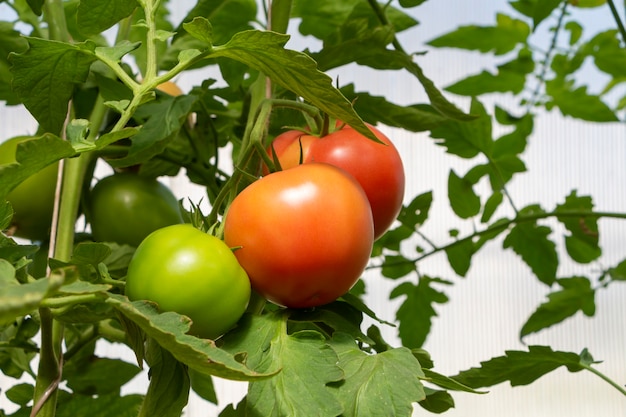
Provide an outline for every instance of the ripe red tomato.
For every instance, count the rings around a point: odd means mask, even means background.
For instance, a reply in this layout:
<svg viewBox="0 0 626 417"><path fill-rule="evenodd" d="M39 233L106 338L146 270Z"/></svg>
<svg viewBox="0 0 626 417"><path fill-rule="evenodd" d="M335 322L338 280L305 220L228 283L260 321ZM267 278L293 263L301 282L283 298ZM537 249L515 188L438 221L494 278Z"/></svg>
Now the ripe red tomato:
<svg viewBox="0 0 626 417"><path fill-rule="evenodd" d="M190 317L193 322L189 333L205 338L215 339L233 327L246 310L250 296L250 281L230 249L224 242L195 228L187 223L162 228L150 234L138 247L129 264L125 291L130 300L149 300L157 303L161 311L174 311Z"/></svg>
<svg viewBox="0 0 626 417"><path fill-rule="evenodd" d="M57 178L58 162L44 168L26 179L16 187L8 194L7 199L11 204L14 212L12 220L12 227L14 231L14 236L36 241L43 241L49 237L51 227ZM18 143L28 140L38 140L31 137L16 137L3 142L0 146L0 164L7 164L16 162L15 156Z"/></svg>
<svg viewBox="0 0 626 417"><path fill-rule="evenodd" d="M235 255L248 274L254 289L269 300L277 304L294 308L311 307L329 303L347 292L360 277L369 259L373 242L373 225L370 207L364 192L354 178L339 169L328 164L311 163L267 175L244 189L234 200L228 210L224 222L224 240L229 247L236 248Z"/></svg>
<svg viewBox="0 0 626 417"><path fill-rule="evenodd" d="M304 162L324 162L341 168L353 175L363 188L369 200L373 215L375 240L387 231L401 210L405 186L405 175L402 161L398 151L390 140L375 127L367 125L383 144L377 143L365 137L347 125L342 128L320 138L297 131L288 131L278 136L273 143L276 154L283 169L287 169L297 165L302 152Z"/></svg>

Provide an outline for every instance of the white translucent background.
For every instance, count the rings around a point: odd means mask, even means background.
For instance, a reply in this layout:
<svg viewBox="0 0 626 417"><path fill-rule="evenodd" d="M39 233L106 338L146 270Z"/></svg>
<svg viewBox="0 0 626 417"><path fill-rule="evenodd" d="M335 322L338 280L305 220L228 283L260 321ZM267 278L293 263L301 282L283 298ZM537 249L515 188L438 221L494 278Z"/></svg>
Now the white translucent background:
<svg viewBox="0 0 626 417"><path fill-rule="evenodd" d="M435 361L435 371L451 375L510 350L526 350L528 345L548 345L557 350L579 352L586 347L600 363L597 368L621 384L626 384L626 285L615 284L597 292L595 318L578 315L555 327L527 337L522 344L518 330L546 296L547 288L538 282L514 253L501 250L501 240L488 245L474 257L471 269L466 278L456 278L443 255L430 257L419 265L421 273L453 280L455 285L445 289L451 302L437 308L438 314L425 346ZM562 117L555 112L535 118L535 129L523 158L529 171L515 177L508 189L518 207L537 202L549 211L575 188L579 195L593 195L596 210L626 212L626 131L623 124L593 125ZM530 416L623 417L626 413L626 399L599 378L587 372L572 374L560 368L529 386L512 388L507 384L491 387L488 395L454 394L456 408L445 414L453 417ZM381 126L382 130L392 138L403 156L408 183L405 201L409 202L417 194L433 189L434 201L429 220L421 231L439 246L448 242L448 229L457 228L464 232L471 232L471 224L459 223L451 213L447 200L447 176L450 168L464 174L473 164L448 155L426 135L395 130ZM462 24L493 25L497 11L512 11L504 0L431 0L411 11L420 22L419 26L401 35L401 41L407 51L417 51L425 42ZM354 82L357 90L385 96L392 102L407 104L428 101L414 77L402 72L378 72L352 65L332 72L343 83ZM447 50L430 50L419 62L426 74L440 87L499 63L477 54ZM559 277L581 274L594 277L601 268L614 265L626 257L626 222L604 219L600 221L601 242L604 252L601 263L583 266L570 263L562 251ZM220 406L209 404L192 394L185 415L196 417L215 417L226 404L237 401L245 394L246 384L215 379ZM374 269L366 274L368 304L383 319L393 321L400 300L388 301L387 294L398 283L382 279ZM0 141L22 134L33 133L37 126L23 109L0 106ZM179 197L199 201L204 194L201 188L189 184L184 176L165 180ZM589 31L614 25L606 7L580 16ZM206 78L220 76L206 69L180 76L176 81L186 91ZM126 346L103 344L98 347L100 354L132 361L134 357ZM180 21L194 2L187 0L175 0L172 15L175 22ZM126 386L124 392L145 392L148 382L145 371ZM316 43L298 36L295 21L289 29L294 35L288 46L296 50ZM390 343L398 345L395 328L382 326L383 334ZM597 92L605 80L591 74L588 81ZM515 101L500 97L498 103L514 111ZM14 381L0 375L0 390L9 387ZM561 251L561 229L556 223L548 223L555 226L555 235ZM456 97L449 98L466 110L469 101ZM543 40L535 41L545 48L549 45L548 32ZM7 408L6 399L0 393L0 405ZM418 407L415 415L429 414ZM511 214L504 207L499 215ZM98 175L106 175L104 168Z"/></svg>

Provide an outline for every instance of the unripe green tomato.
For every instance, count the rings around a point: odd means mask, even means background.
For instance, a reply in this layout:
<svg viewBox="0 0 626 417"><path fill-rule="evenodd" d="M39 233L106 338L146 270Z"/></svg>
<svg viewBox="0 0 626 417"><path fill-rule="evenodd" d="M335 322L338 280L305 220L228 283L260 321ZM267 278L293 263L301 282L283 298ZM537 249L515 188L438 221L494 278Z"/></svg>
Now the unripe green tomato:
<svg viewBox="0 0 626 417"><path fill-rule="evenodd" d="M118 173L105 178L96 183L89 196L89 219L94 240L104 242L113 242L134 246L138 246L144 238L154 231L163 227L184 222L177 199L167 187L154 178L143 177L133 173Z"/></svg>
<svg viewBox="0 0 626 417"><path fill-rule="evenodd" d="M191 318L193 322L189 333L203 338L214 339L223 334L234 326L246 310L250 297L251 290L249 278L231 250L222 240L203 232L188 224L180 224L166 227L153 232L139 245L129 265L126 281L126 294L130 300L149 300L157 303L161 311L173 311Z"/></svg>
<svg viewBox="0 0 626 417"><path fill-rule="evenodd" d="M45 240L49 236L51 227L58 170L58 162L48 166L24 180L8 194L7 199L11 204L14 212L12 223L13 235L19 237L35 241ZM16 162L15 154L18 144L27 140L36 140L35 138L22 136L10 139L0 144L0 165L8 164Z"/></svg>

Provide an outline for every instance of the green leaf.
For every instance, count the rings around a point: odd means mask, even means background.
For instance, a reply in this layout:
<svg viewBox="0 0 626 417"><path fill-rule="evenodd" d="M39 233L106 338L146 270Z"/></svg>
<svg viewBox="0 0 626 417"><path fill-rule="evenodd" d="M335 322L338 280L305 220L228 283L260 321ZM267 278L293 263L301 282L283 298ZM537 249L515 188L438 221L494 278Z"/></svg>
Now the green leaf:
<svg viewBox="0 0 626 417"><path fill-rule="evenodd" d="M558 265L558 256L556 250L556 245L548 238L552 231L549 227L538 225L535 220L527 222L519 222L512 228L504 240L503 247L513 249L531 269L540 281L547 285L552 285L556 279L556 273ZM541 212L540 208L536 206L530 206L522 210L520 214L531 214Z"/></svg>
<svg viewBox="0 0 626 417"><path fill-rule="evenodd" d="M399 2L401 6L406 8L415 7L420 5L426 1L428 0L400 0Z"/></svg>
<svg viewBox="0 0 626 417"><path fill-rule="evenodd" d="M39 16L41 16L42 12L43 5L45 4L45 0L26 0L26 2L34 13Z"/></svg>
<svg viewBox="0 0 626 417"><path fill-rule="evenodd" d="M67 112L68 102L72 95L75 83L85 83L91 65L96 59L94 52L95 44L89 41L79 44L70 44L31 37L27 37L30 47L26 52L18 54L11 54L9 58L12 63L11 71L13 75L13 88L26 107L37 120L45 131L56 134L60 134Z"/></svg>
<svg viewBox="0 0 626 417"><path fill-rule="evenodd" d="M152 338L175 357L179 361L200 372L234 380L250 380L268 377L270 374L254 371L244 365L226 352L216 347L212 341L202 339L186 334L190 327L190 319L173 312L169 312L160 314L153 304L141 301L130 303L126 297L110 294L107 301L126 318L135 324L144 331L146 335Z"/></svg>
<svg viewBox="0 0 626 417"><path fill-rule="evenodd" d="M152 340L148 340L146 355L146 360L150 366L150 382L139 415L144 416L181 417L183 408L187 405L190 386L189 378L185 366L180 362L170 353Z"/></svg>
<svg viewBox="0 0 626 417"><path fill-rule="evenodd" d="M598 220L596 216L585 216L585 213L592 214L593 210L593 204L591 196L578 196L575 189L566 198L565 202L557 206L556 213L580 213L580 216L573 216L557 215L557 218L571 234L565 236L566 248L571 258L577 262L582 263L588 263L593 261L600 257L602 251L599 245Z"/></svg>
<svg viewBox="0 0 626 417"><path fill-rule="evenodd" d="M462 239L446 247L445 252L451 267L459 276L465 276L471 266L471 262L472 256L476 253L477 247L472 239Z"/></svg>
<svg viewBox="0 0 626 417"><path fill-rule="evenodd" d="M551 15L554 10L564 1L562 0L543 0L535 3L535 5L532 16L533 20L534 28L538 27L541 22Z"/></svg>
<svg viewBox="0 0 626 417"><path fill-rule="evenodd" d="M261 316L245 316L237 329L224 337L222 348L234 354L245 355L247 365L265 372L281 369L279 373L266 380L250 383L246 405L247 415L275 417L287 415L310 415L334 417L343 413L341 405L326 384L342 380L344 375L338 364L337 355L326 342L322 335L315 331L300 331L293 334L287 334L285 324L287 311L279 311Z"/></svg>
<svg viewBox="0 0 626 417"><path fill-rule="evenodd" d="M623 259L619 264L614 267L609 269L608 272L611 278L612 279L616 281L626 281L626 259Z"/></svg>
<svg viewBox="0 0 626 417"><path fill-rule="evenodd" d="M528 385L544 375L564 365L571 372L577 372L583 369L580 356L574 353L557 351L553 351L550 347L542 346L530 346L528 351L506 351L505 356L497 357L481 363L481 368L472 368L462 372L452 378L470 387L476 388L492 386L508 381L513 386Z"/></svg>
<svg viewBox="0 0 626 417"><path fill-rule="evenodd" d="M257 17L257 2L254 0L198 0L176 29L177 34L175 39L182 37L186 34L186 30L185 25L193 20L197 17L201 17L209 21L212 28L211 34L214 44L221 44L226 42L237 33L243 31L251 29Z"/></svg>
<svg viewBox="0 0 626 417"><path fill-rule="evenodd" d="M451 207L458 217L465 219L475 216L480 212L481 204L480 199L473 189L473 184L465 178L460 177L451 169L449 173L448 184L448 196Z"/></svg>
<svg viewBox="0 0 626 417"><path fill-rule="evenodd" d="M470 96L474 96L496 92L511 92L516 94L521 92L524 87L526 78L524 74L520 74L509 71L500 71L495 75L487 71L482 71L480 74L468 77L447 87L446 90L455 94Z"/></svg>
<svg viewBox="0 0 626 417"><path fill-rule="evenodd" d="M316 308L312 311L295 311L290 317L290 323L311 323L323 326L326 332L330 333L339 332L349 334L355 339L368 344L372 341L361 331L360 326L363 320L362 312L355 306L349 302L354 302L360 307L362 303L356 303L355 298L347 294L344 299L348 302L337 301ZM375 319L379 320L374 316Z"/></svg>
<svg viewBox="0 0 626 417"><path fill-rule="evenodd" d="M75 393L79 393L87 395L100 395L118 392L122 386L132 379L140 372L140 368L127 362L118 359L102 358L93 356L87 360L78 362L70 361L64 366L63 375L67 382L69 388Z"/></svg>
<svg viewBox="0 0 626 417"><path fill-rule="evenodd" d="M12 53L23 53L28 47L28 42L22 37L18 31L14 30L13 25L8 22L0 21L0 101L5 101L7 105L15 105L20 103L20 100L11 87L12 79L12 75L9 69L10 65L7 57Z"/></svg>
<svg viewBox="0 0 626 417"><path fill-rule="evenodd" d="M566 278L558 279L557 282L562 288L562 290L552 292L548 296L548 301L540 305L534 313L529 318L523 326L520 332L520 338L521 338L561 322L566 319L581 311L588 316L593 316L595 313L595 291L592 287L589 279L582 277Z"/></svg>
<svg viewBox="0 0 626 417"><path fill-rule="evenodd" d="M47 166L61 159L75 155L75 151L69 143L51 134L44 134L42 137L24 141L17 145L16 154L16 163L8 165L0 166L0 177L2 177L2 181L0 181L0 199L4 199L13 188L30 176L40 171Z"/></svg>
<svg viewBox="0 0 626 417"><path fill-rule="evenodd" d="M199 98L190 94L181 96L168 98L161 101L148 103L140 108L137 112L137 116L148 115L148 118L139 131L132 139L127 156L117 159L112 159L108 161L113 167L123 167L135 165L144 162L163 151L168 143L187 121L187 118Z"/></svg>
<svg viewBox="0 0 626 417"><path fill-rule="evenodd" d="M246 64L270 77L276 83L300 96L327 114L343 121L365 136L374 140L373 135L353 109L351 103L332 84L332 78L316 69L316 63L308 55L284 48L289 36L272 32L250 31L244 31L236 34L227 44L216 47L212 50L210 57L227 57Z"/></svg>
<svg viewBox="0 0 626 417"><path fill-rule="evenodd" d="M138 6L137 0L81 0L78 7L77 14L77 18L78 26L82 34L87 36L99 34L130 15Z"/></svg>
<svg viewBox="0 0 626 417"><path fill-rule="evenodd" d="M439 37L428 42L429 45L436 47L450 47L471 50L477 50L484 53L491 52L500 55L510 52L520 43L525 43L530 33L530 29L526 23L520 20L514 19L506 15L498 13L497 18L497 26L480 26L474 25L462 26L453 31Z"/></svg>
<svg viewBox="0 0 626 417"><path fill-rule="evenodd" d="M615 113L603 102L599 96L587 93L587 86L582 86L575 88L571 81L566 82L561 78L557 78L546 82L546 93L551 97L551 101L545 105L549 110L556 105L564 116L569 116L583 120L597 122L613 122L619 120Z"/></svg>
<svg viewBox="0 0 626 417"><path fill-rule="evenodd" d="M438 315L433 305L447 303L449 300L446 294L434 288L435 285L453 285L450 281L443 280L438 278L432 278L427 276L423 276L419 278L418 286L408 282L404 282L392 290L389 297L392 299L402 296L406 297L396 313L396 318L399 323L399 336L402 342L402 345L411 348L417 348L422 347L430 331L432 323L432 319Z"/></svg>
<svg viewBox="0 0 626 417"><path fill-rule="evenodd" d="M188 371L191 387L196 394L203 399L217 405L218 402L213 382L212 376L200 373L196 371L192 368L188 368Z"/></svg>
<svg viewBox="0 0 626 417"><path fill-rule="evenodd" d="M380 123L393 127L399 127L414 132L419 132L429 130L450 119L444 116L429 105L425 104L416 104L407 106L403 106L388 102L386 98L381 96L373 96L366 92L355 92L353 83L341 88L341 92L354 104L354 108L359 115L366 121L374 125Z"/></svg>
<svg viewBox="0 0 626 417"><path fill-rule="evenodd" d="M20 284L14 279L15 270L8 261L0 258L0 325L8 324L16 318L30 313L37 308L44 299L54 293L64 282L65 276L58 274L53 274L49 277L25 284Z"/></svg>
<svg viewBox="0 0 626 417"><path fill-rule="evenodd" d="M292 17L302 18L298 29L303 36L311 35L321 40L325 39L335 32L338 28L342 26L354 8L361 0L346 0L342 1L328 0L318 0L314 2L306 0L294 0L292 4Z"/></svg>
<svg viewBox="0 0 626 417"><path fill-rule="evenodd" d="M381 272L383 276L388 278L395 279L401 278L415 271L416 269L415 262L409 259L402 255L385 255L384 262L383 261Z"/></svg>
<svg viewBox="0 0 626 417"><path fill-rule="evenodd" d="M483 211L481 218L481 223L487 223L491 218L497 209L503 201L503 195L500 191L496 191L489 197L485 203Z"/></svg>
<svg viewBox="0 0 626 417"><path fill-rule="evenodd" d="M439 414L449 410L449 409L454 408L455 403L453 398L447 391L436 390L426 387L423 389L425 390L426 398L418 403L421 407L430 412Z"/></svg>
<svg viewBox="0 0 626 417"><path fill-rule="evenodd" d="M491 155L493 143L492 134L492 122L483 105L476 99L472 99L470 113L477 117L471 121L450 121L442 124L431 131L431 137L435 139L440 139L437 144L445 147L447 152L467 159L472 158L481 153L487 155Z"/></svg>
<svg viewBox="0 0 626 417"><path fill-rule="evenodd" d="M26 383L22 383L14 385L5 392L6 397L12 402L23 407L24 407L33 399L34 393L34 386L30 384Z"/></svg>
<svg viewBox="0 0 626 417"><path fill-rule="evenodd" d="M423 369L425 376L424 380L436 385L444 389L477 394L484 394L488 392L482 391L478 391L470 387L465 385L454 379L443 375L436 372L430 369Z"/></svg>
<svg viewBox="0 0 626 417"><path fill-rule="evenodd" d="M405 416L411 416L413 409L412 403L422 401L425 397L425 392L419 378L424 376L419 363L408 348L391 349L378 354L369 355L359 349L352 338L347 335L339 333L334 336L331 343L339 358L339 365L344 369L345 379L339 383L333 385L343 405L344 411L342 415L360 417L365 417L382 415Z"/></svg>
<svg viewBox="0 0 626 417"><path fill-rule="evenodd" d="M117 394L111 394L96 397L80 395L72 395L66 400L60 396L58 408L56 414L57 417L74 417L79 416L102 417L108 417L112 416L121 417L136 417L143 398L141 395L135 394L120 396Z"/></svg>

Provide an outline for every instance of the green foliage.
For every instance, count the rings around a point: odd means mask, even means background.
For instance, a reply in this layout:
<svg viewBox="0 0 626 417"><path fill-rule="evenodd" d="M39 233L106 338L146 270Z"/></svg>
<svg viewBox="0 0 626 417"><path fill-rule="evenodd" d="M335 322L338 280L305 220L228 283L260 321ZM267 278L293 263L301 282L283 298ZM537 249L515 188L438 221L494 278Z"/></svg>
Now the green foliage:
<svg viewBox="0 0 626 417"><path fill-rule="evenodd" d="M626 214L596 212L593 197L573 190L551 209L540 202L528 202L520 209L509 188L512 180L528 170L523 158L534 129L536 111L558 109L563 116L597 124L623 121L626 55L624 26L614 11L617 29L601 28L594 32L568 12L615 5L602 0L518 0L496 15L492 25L464 25L423 44L401 44L400 37L417 28L423 0L402 0L390 3L365 0L276 1L272 8L272 26L255 0L198 0L179 24L172 22L168 11L176 2L149 0L66 1L8 0L0 2L18 16L14 21L0 21L0 99L8 105L25 107L39 123L38 139L18 145L16 163L0 165L0 310L0 369L7 378L33 377L36 384L17 382L2 394L20 409L11 415L180 416L192 389L207 401L217 402L213 377L248 381L248 393L240 403L223 406L220 416L411 416L415 405L439 414L455 406L453 392L484 393L475 389L499 384L526 385L564 365L570 372L591 371L626 396L623 386L596 371L591 354L554 351L550 346L530 346L527 351L510 351L451 377L438 373L425 346L450 298L447 292L459 277L468 277L481 249L491 242L514 253L548 292L520 329L520 339L544 331L580 313L592 318L600 299L596 294L626 280L626 259L604 267L600 222L626 218ZM190 319L175 312L161 313L154 303L128 300L123 294L126 270L134 248L93 241L78 243L74 229L97 162L152 177L183 175L205 189L212 211L205 216L194 201L187 217L210 233L220 235L222 217L236 193L258 177L268 141L292 124L322 127L329 121L340 120L371 137L364 123L378 123L412 132L424 132L460 166L447 167L447 190L427 190L407 198L392 229L375 242L369 269L376 279L393 279L389 294L368 294L397 302L393 324L383 320L363 301L370 288L369 276L336 302L316 308L296 311L254 300L237 326L216 341L189 336ZM20 244L11 237L12 209L5 196L26 178L61 159L65 162L53 256L47 259L47 243ZM331 78L326 71L350 65L365 66L382 76L390 71L407 73L423 90L423 101L406 105ZM490 58L494 64L440 89L422 69L429 48L452 48ZM168 96L155 88L194 69L213 74L219 79L203 79L181 96ZM440 243L424 232L438 213L432 210L435 201L450 207L454 223L447 226L448 241ZM123 343L137 363L97 356L96 342ZM147 365L151 379L144 395L122 395L120 389ZM451 268L450 276L429 274L423 260L444 255ZM392 346L375 325L363 330L364 318L393 328L402 346ZM288 29L296 30L315 46L301 50L290 49ZM594 268L592 274L559 275L564 261ZM583 74L591 68L604 80L600 88L585 84ZM232 169L225 173L218 158L232 151ZM468 112L456 105L453 94L468 100ZM37 256L43 255L48 271L34 269ZM517 103L506 108L498 104L503 94ZM34 358L39 358L37 371L30 368Z"/></svg>

